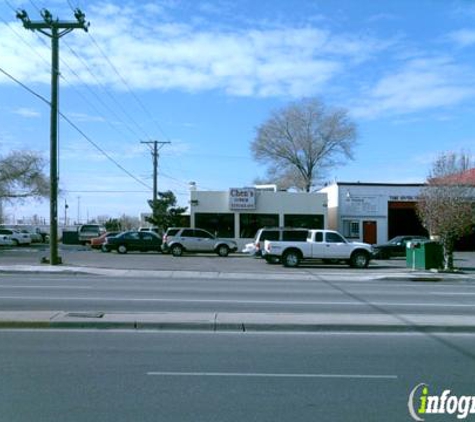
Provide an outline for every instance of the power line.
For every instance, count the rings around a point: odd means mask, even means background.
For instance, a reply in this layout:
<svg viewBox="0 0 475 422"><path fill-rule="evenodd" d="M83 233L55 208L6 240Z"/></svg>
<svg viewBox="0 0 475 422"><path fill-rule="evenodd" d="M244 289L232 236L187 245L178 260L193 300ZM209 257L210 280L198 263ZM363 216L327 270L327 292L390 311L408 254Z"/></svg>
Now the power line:
<svg viewBox="0 0 475 422"><path fill-rule="evenodd" d="M104 150L96 143L91 139L74 123L63 113L59 110L58 114L71 126L80 134L92 145L108 159L124 172L136 181L147 188L147 189L152 190L152 188L139 179L131 173L120 164L114 159ZM0 72L12 80L30 93L35 96L48 105L51 106L51 102L39 94L34 91L0 67Z"/></svg>
<svg viewBox="0 0 475 422"><path fill-rule="evenodd" d="M130 86L124 77L120 73L115 66L107 56L91 34L89 32L89 37L98 50L107 62L114 72L119 78L132 96L139 105L150 118L154 123L165 138L169 141L168 137L164 131L150 112L147 107L145 107L141 100L138 97L132 90ZM150 137L147 138L150 139Z"/></svg>

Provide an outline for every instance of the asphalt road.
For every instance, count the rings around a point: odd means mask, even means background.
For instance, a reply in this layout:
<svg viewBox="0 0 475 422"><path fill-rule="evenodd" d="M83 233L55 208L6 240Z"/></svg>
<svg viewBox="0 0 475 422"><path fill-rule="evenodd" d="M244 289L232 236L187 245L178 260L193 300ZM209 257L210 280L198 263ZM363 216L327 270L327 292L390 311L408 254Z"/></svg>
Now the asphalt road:
<svg viewBox="0 0 475 422"><path fill-rule="evenodd" d="M428 283L399 280L369 280L363 281L326 279L322 276L311 280L275 280L271 278L241 279L198 278L194 279L165 278L107 277L88 275L48 274L25 274L3 274L0 280L0 310L5 311L41 311L52 310L75 311L130 312L276 312L297 313L332 312L343 313L388 314L475 315L475 283L460 281L437 283Z"/></svg>
<svg viewBox="0 0 475 422"><path fill-rule="evenodd" d="M475 339L474 335L370 334L350 334L334 333L303 335L174 333L97 331L0 331L0 420L9 422L90 421L230 422L329 421L410 421L407 404L411 389L422 382L427 383L434 394L448 388L456 395L472 395L475 366ZM456 420L455 416L451 419L430 414L430 420Z"/></svg>

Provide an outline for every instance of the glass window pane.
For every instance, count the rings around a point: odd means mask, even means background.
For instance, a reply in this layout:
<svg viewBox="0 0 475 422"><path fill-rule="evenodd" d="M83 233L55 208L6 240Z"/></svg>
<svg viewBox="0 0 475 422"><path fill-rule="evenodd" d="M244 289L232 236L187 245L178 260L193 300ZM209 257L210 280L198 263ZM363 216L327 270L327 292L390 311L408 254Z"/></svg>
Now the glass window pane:
<svg viewBox="0 0 475 422"><path fill-rule="evenodd" d="M234 223L235 219L234 213L195 213L195 226L205 230L214 235L221 237L231 238L235 237ZM205 235L208 237L210 235Z"/></svg>
<svg viewBox="0 0 475 422"><path fill-rule="evenodd" d="M279 227L279 214L260 214L242 213L239 215L240 221L240 238L254 238L258 230L264 227Z"/></svg>
<svg viewBox="0 0 475 422"><path fill-rule="evenodd" d="M284 217L284 223L285 227L301 228L316 229L324 229L324 216L319 214L285 214Z"/></svg>
<svg viewBox="0 0 475 422"><path fill-rule="evenodd" d="M344 241L342 237L336 233L327 233L326 236L326 241L329 243L344 243Z"/></svg>

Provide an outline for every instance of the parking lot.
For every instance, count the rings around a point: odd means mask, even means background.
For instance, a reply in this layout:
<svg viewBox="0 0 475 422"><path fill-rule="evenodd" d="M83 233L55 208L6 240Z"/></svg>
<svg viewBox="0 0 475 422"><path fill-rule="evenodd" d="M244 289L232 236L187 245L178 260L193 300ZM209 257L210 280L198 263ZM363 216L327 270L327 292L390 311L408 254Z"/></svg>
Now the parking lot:
<svg viewBox="0 0 475 422"><path fill-rule="evenodd" d="M93 250L86 246L66 245L60 245L59 253L65 265L88 267L133 270L155 270L205 272L253 273L300 272L304 271L317 272L325 271L351 273L356 271L360 274L378 272L385 273L406 270L406 262L404 258L395 258L388 260L372 260L368 269L355 270L346 265L325 265L318 263L305 264L295 269L285 268L281 265L269 265L263 260L239 253L232 254L225 258L220 257L215 254L186 254L181 257L174 257L170 255L153 252L140 253L136 252L130 252L126 254L109 253ZM26 247L4 247L0 249L0 265L38 265L43 257L49 257L49 250L48 245L33 245ZM475 252L470 252L456 253L456 266L467 271L475 271Z"/></svg>

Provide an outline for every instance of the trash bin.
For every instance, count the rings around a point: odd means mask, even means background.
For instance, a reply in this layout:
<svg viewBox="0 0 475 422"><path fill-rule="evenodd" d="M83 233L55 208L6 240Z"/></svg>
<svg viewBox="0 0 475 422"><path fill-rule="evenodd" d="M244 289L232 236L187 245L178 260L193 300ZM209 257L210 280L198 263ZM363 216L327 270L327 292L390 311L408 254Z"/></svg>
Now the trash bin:
<svg viewBox="0 0 475 422"><path fill-rule="evenodd" d="M406 266L409 268L421 270L438 269L443 267L443 252L442 245L433 241L415 241L413 242L408 242L406 246Z"/></svg>

